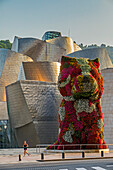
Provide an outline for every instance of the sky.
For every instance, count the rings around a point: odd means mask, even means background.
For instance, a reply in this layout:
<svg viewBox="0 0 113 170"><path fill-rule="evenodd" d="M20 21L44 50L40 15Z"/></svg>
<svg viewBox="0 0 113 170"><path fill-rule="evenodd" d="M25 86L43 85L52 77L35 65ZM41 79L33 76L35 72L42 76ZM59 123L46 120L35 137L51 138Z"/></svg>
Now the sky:
<svg viewBox="0 0 113 170"><path fill-rule="evenodd" d="M63 36L69 36L78 44L82 43L85 45L97 44L98 45L104 44L113 46L113 0L0 0L0 40L5 40L9 39L12 43L15 35L22 38L27 37L31 37L41 39L43 35L46 31L60 31Z"/></svg>

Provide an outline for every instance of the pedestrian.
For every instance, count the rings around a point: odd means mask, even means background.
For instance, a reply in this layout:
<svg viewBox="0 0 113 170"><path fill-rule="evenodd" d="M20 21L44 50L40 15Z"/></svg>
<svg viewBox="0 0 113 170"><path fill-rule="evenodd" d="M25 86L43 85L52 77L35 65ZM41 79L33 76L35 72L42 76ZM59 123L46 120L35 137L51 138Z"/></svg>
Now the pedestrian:
<svg viewBox="0 0 113 170"><path fill-rule="evenodd" d="M26 153L29 155L28 151L27 153L28 143L27 145L26 141L24 141L24 146L23 144L24 150L24 155L25 157Z"/></svg>

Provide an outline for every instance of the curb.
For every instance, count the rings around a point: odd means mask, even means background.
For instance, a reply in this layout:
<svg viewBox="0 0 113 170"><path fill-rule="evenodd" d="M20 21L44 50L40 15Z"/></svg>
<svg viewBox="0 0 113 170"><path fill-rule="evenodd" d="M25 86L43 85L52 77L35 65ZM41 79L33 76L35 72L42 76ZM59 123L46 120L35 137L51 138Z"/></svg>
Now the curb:
<svg viewBox="0 0 113 170"><path fill-rule="evenodd" d="M80 158L66 159L59 159L45 160L35 160L39 162L43 162L56 161L65 161L78 160L88 160L101 159L113 159L113 157L98 157L94 158Z"/></svg>

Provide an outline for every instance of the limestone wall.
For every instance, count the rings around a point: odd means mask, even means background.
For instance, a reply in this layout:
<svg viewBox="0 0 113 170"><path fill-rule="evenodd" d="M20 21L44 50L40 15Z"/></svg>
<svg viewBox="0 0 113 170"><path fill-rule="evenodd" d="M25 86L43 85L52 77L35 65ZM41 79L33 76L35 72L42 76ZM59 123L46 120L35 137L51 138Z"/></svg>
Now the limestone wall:
<svg viewBox="0 0 113 170"><path fill-rule="evenodd" d="M109 69L105 69L101 70L102 76L103 74L104 82L104 90L103 95L101 101L101 105L103 113L105 126L104 130L105 138L106 143L110 144L113 143L113 68L107 68Z"/></svg>
<svg viewBox="0 0 113 170"><path fill-rule="evenodd" d="M8 120L7 107L7 103L5 102L0 102L0 120Z"/></svg>

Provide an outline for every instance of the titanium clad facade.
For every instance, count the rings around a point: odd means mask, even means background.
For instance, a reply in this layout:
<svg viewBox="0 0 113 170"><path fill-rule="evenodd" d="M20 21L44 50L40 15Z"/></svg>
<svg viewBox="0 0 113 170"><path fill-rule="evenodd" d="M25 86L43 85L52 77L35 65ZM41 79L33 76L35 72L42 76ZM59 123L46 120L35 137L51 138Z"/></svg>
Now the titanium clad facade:
<svg viewBox="0 0 113 170"><path fill-rule="evenodd" d="M47 61L56 62L60 61L61 57L61 56L66 55L75 51L81 50L81 49L77 44L73 43L73 40L69 37L61 37L60 35L60 37L52 39L49 39L45 41L39 40L41 39L31 38L23 38L15 37L14 40L12 47L13 52L14 51L18 51L18 52L28 56L32 58L34 62L39 61Z"/></svg>
<svg viewBox="0 0 113 170"><path fill-rule="evenodd" d="M105 48L89 48L91 49L86 49L78 51L76 51L76 52L66 55L70 57L83 58L87 58L92 59L99 58L100 64L100 68L101 70L107 68L112 68L113 66L113 65L109 56Z"/></svg>
<svg viewBox="0 0 113 170"><path fill-rule="evenodd" d="M44 41L38 39L32 38L21 38L15 37L12 47L13 52L18 50L18 52L28 56L32 58L34 62L39 61L55 61L55 62L59 61L59 60L61 56L66 54L66 49L65 49L54 44L48 43Z"/></svg>
<svg viewBox="0 0 113 170"><path fill-rule="evenodd" d="M13 84L9 85L6 89L7 93L7 97L9 116L12 128L14 129L17 141L18 141L18 146L22 146L23 141L26 140L28 141L30 147L35 147L37 143L38 144L45 144L52 143L56 141L58 136L58 109L62 98L60 94L56 83L49 82L45 82L31 81L25 80L27 81L19 81Z"/></svg>
<svg viewBox="0 0 113 170"><path fill-rule="evenodd" d="M1 76L5 62L5 61L7 57L7 55L9 50L7 49L0 49L0 78Z"/></svg>
<svg viewBox="0 0 113 170"><path fill-rule="evenodd" d="M22 61L31 61L33 60L29 57L22 54L21 54L14 52L10 51L12 50L8 50L7 57L5 53L4 55L5 61L4 60L4 65L1 73L0 80L0 101L6 101L6 98L5 87L10 84L16 81L17 81L18 74L21 64Z"/></svg>
<svg viewBox="0 0 113 170"><path fill-rule="evenodd" d="M46 62L41 61L39 62L22 62L21 67L19 71L18 80L34 80L39 81L52 82L56 82L56 84L58 80L58 76L60 71L60 63L56 62L50 62L44 61Z"/></svg>
<svg viewBox="0 0 113 170"><path fill-rule="evenodd" d="M51 44L56 45L56 46L64 48L66 51L65 50L65 55L72 53L76 51L82 50L81 49L78 45L74 43L72 39L69 37L61 36L63 37L59 37L54 39L51 39L45 41Z"/></svg>

